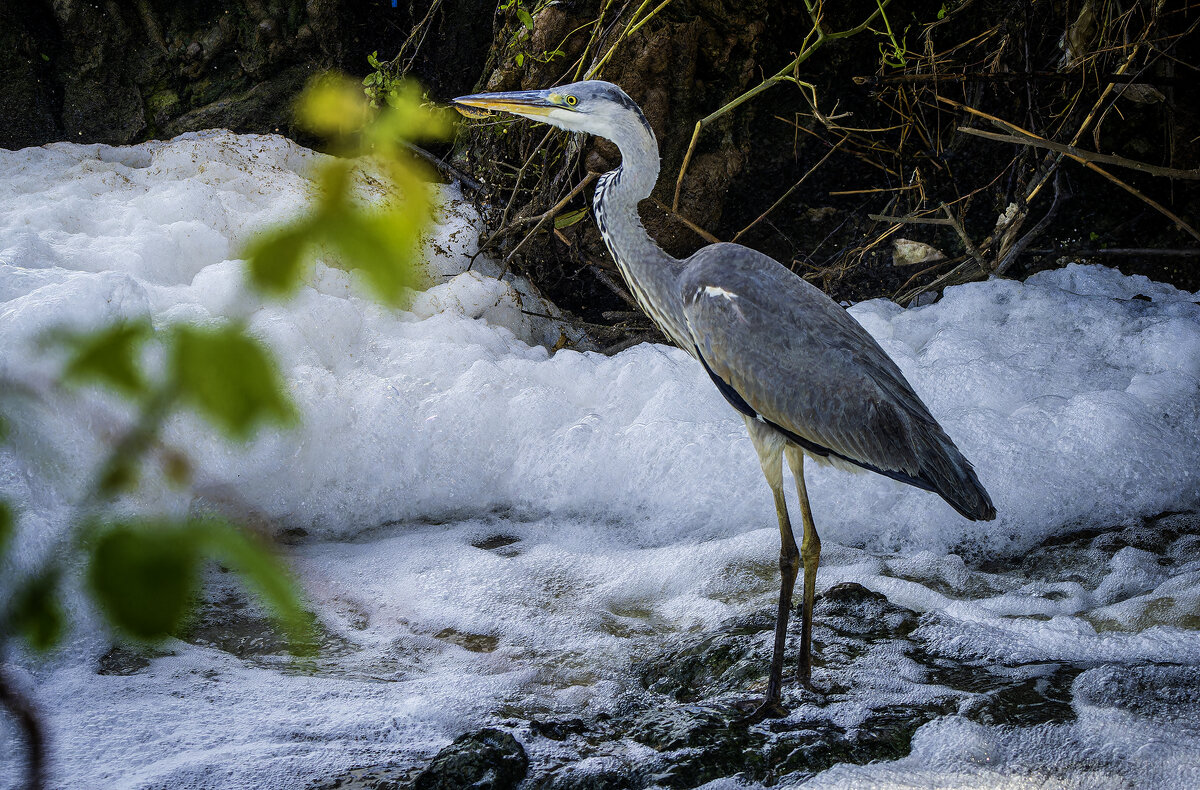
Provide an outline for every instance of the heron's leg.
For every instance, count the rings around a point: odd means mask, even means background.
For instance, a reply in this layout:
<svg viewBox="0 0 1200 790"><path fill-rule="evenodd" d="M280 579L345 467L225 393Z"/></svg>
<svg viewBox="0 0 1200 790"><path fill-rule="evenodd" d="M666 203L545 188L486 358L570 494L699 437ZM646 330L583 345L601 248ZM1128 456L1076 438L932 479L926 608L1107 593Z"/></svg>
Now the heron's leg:
<svg viewBox="0 0 1200 790"><path fill-rule="evenodd" d="M803 467L803 452L797 447L789 444L784 451L796 482L803 524L803 533L800 553L804 568L803 591L803 601L799 679L802 684L811 688L811 638L816 576L820 557L820 540L815 527L807 495Z"/></svg>
<svg viewBox="0 0 1200 790"><path fill-rule="evenodd" d="M773 654L769 672L765 700L746 721L757 721L767 718L786 716L787 712L781 702L785 639L795 580L798 572L800 555L793 534L783 493L781 453L784 441L773 431L769 431L754 421L746 419L749 432L758 453L764 475L773 493L778 520L781 541L780 558L781 583L775 629Z"/></svg>
<svg viewBox="0 0 1200 790"><path fill-rule="evenodd" d="M781 581L775 628L773 653L768 678L768 684L763 706L773 705L777 707L779 716L787 714L780 704L786 634L795 582L800 564L800 555L793 533L782 490L782 485L772 485L779 525L781 544L779 561Z"/></svg>

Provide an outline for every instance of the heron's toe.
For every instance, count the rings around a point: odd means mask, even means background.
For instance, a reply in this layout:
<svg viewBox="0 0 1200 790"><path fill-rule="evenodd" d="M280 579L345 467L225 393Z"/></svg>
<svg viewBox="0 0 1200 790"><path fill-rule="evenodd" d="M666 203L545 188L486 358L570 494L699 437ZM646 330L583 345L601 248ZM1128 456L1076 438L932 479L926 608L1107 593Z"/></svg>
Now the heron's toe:
<svg viewBox="0 0 1200 790"><path fill-rule="evenodd" d="M730 721L730 727L745 727L770 719L783 718L789 715L789 711L777 700L764 700L756 706L752 712L745 716ZM754 705L754 701L747 701L744 706L748 707Z"/></svg>

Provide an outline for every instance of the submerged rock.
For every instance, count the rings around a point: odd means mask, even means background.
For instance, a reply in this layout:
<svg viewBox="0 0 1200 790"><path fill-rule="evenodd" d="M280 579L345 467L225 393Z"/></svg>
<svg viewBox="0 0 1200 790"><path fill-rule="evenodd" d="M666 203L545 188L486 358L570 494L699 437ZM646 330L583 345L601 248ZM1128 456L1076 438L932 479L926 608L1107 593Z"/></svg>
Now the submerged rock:
<svg viewBox="0 0 1200 790"><path fill-rule="evenodd" d="M510 733L487 728L462 735L451 744L438 752L424 768L400 765L384 765L354 768L313 787L312 790L512 790L524 779L528 766L528 758L523 747Z"/></svg>
<svg viewBox="0 0 1200 790"><path fill-rule="evenodd" d="M354 768L326 782L313 786L310 790L408 790L411 786L412 779L415 769L392 766L375 766L362 768Z"/></svg>
<svg viewBox="0 0 1200 790"><path fill-rule="evenodd" d="M525 777L528 767L528 758L523 747L510 733L488 728L461 736L437 754L431 762L417 777L412 786L413 790L507 790L514 787Z"/></svg>
<svg viewBox="0 0 1200 790"><path fill-rule="evenodd" d="M107 675L125 676L134 674L150 666L152 659L166 654L160 651L127 647L119 645L115 645L97 659L96 674Z"/></svg>
<svg viewBox="0 0 1200 790"><path fill-rule="evenodd" d="M613 788L696 788L723 777L769 785L799 781L836 765L893 760L909 755L915 730L939 717L958 715L986 724L1026 727L1073 720L1072 685L1082 669L1068 664L999 665L958 661L933 653L916 630L923 617L854 582L832 586L817 598L814 614L814 689L801 688L792 678L798 658L798 628L788 636L784 702L791 712L788 717L747 726L739 720L763 692L771 652L775 613L765 610L734 620L641 662L634 670L649 694L619 716L571 721L568 728L530 721L531 748L541 740L547 750L573 749L572 761L535 766L527 786L531 790L609 790Z"/></svg>

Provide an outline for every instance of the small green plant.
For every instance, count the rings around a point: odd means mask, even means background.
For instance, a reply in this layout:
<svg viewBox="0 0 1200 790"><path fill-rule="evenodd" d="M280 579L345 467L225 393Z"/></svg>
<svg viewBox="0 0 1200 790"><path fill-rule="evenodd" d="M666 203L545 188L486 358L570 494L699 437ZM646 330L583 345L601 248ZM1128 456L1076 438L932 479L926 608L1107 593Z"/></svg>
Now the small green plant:
<svg viewBox="0 0 1200 790"><path fill-rule="evenodd" d="M287 568L262 539L218 516L129 518L115 514L112 504L120 496L136 496L144 465L156 459L166 480L185 487L190 480L188 460L162 447L159 438L166 421L177 414L196 414L229 440L246 442L265 426L293 426L298 416L272 352L236 320L201 326L181 323L159 326L133 320L82 333L53 333L46 344L67 351L61 378L66 387L98 387L133 405L135 416L98 465L66 534L6 586L8 598L0 601L0 658L14 641L39 654L58 648L70 627L64 601L70 577L77 576L100 616L120 640L151 644L181 633L197 599L204 566L212 561L235 572L272 615L296 655L312 651L312 619ZM370 103L352 79L328 74L312 82L298 104L299 121L307 128L330 139L332 148L343 156L326 158L315 175L318 189L309 214L260 235L246 250L251 284L265 294L284 297L299 288L312 256L322 252L326 261L359 271L369 289L385 304L400 305L411 287L422 283L418 255L421 234L432 218L433 202L421 166L404 153L403 141L448 134L448 117L422 107L418 88L406 82L388 86L386 107ZM43 785L44 741L36 714L0 671L0 702L25 729L29 750L29 787ZM393 198L377 206L364 205L354 194L355 169L365 167L391 187ZM16 567L10 558L20 515L0 498L0 567Z"/></svg>
<svg viewBox="0 0 1200 790"><path fill-rule="evenodd" d="M908 63L907 36L908 28L905 29L899 40L893 31L885 10L882 0L876 0L880 17L884 23L885 31L876 31L872 27L872 31L887 40L879 43L881 62L884 66L897 69L907 68ZM938 19L943 18L946 10L944 4L939 12Z"/></svg>
<svg viewBox="0 0 1200 790"><path fill-rule="evenodd" d="M540 52L532 52L527 46L535 29L535 18L545 8L554 4L555 0L538 0L532 11L520 0L506 0L498 6L498 12L511 12L519 24L509 39L508 48L517 66L522 68L528 60L544 63L548 63L559 57L564 57L565 53L560 46L552 50L544 50Z"/></svg>
<svg viewBox="0 0 1200 790"><path fill-rule="evenodd" d="M363 88L372 109L376 109L390 104L389 100L402 80L395 61L379 61L378 56L378 50L367 56L368 64L373 70L364 77L362 81Z"/></svg>

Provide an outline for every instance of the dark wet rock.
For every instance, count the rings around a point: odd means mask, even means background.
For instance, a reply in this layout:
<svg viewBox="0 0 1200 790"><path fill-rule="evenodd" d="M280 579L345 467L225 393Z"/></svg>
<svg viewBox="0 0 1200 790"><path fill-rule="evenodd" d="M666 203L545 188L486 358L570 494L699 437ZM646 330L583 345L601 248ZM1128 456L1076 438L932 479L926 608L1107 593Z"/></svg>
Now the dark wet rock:
<svg viewBox="0 0 1200 790"><path fill-rule="evenodd" d="M1028 665L1010 670L1007 677L1002 677L994 671L961 672L959 686L976 694L959 710L961 714L984 725L1026 727L1049 723L1061 723L1075 720L1076 714L1071 702L1073 682L1082 670L1074 665Z"/></svg>
<svg viewBox="0 0 1200 790"><path fill-rule="evenodd" d="M412 786L413 790L507 790L514 787L525 777L528 767L528 758L522 745L511 734L498 730L489 728L461 736L437 754L431 762L417 777Z"/></svg>
<svg viewBox="0 0 1200 790"><path fill-rule="evenodd" d="M292 645L285 634L278 629L263 608L249 598L240 587L229 580L226 574L215 574L210 577L206 599L201 602L181 638L196 645L218 649L244 660L271 664L290 655L291 649L297 648L306 655L311 654L319 661L332 659L354 652L355 646L347 640L328 631L318 622L312 622L311 644Z"/></svg>
<svg viewBox="0 0 1200 790"><path fill-rule="evenodd" d="M1160 524L1149 523L1129 527L1115 531L1106 532L1093 539L1090 548L1097 551L1113 554L1124 548L1129 547L1153 553L1162 553L1176 537L1175 531Z"/></svg>
<svg viewBox="0 0 1200 790"><path fill-rule="evenodd" d="M502 548L519 542L521 538L508 535L496 534L472 543L471 545L477 548L485 550L493 550Z"/></svg>
<svg viewBox="0 0 1200 790"><path fill-rule="evenodd" d="M628 732L631 738L661 752L696 746L706 740L711 740L710 736L713 732L728 729L730 722L738 717L737 712L730 709L717 709L696 705L688 705L650 709L634 720ZM738 728L734 736L746 733L746 728Z"/></svg>
<svg viewBox="0 0 1200 790"><path fill-rule="evenodd" d="M765 669L762 665L763 635L773 631L774 619L768 614L759 613L754 616L732 620L716 632L657 655L635 668L645 688L656 693L668 695L680 702L691 702L744 687L765 677Z"/></svg>
<svg viewBox="0 0 1200 790"><path fill-rule="evenodd" d="M253 657L284 654L287 649L287 642L283 635L277 631L266 616L258 612L244 597L228 593L217 600L203 603L185 636L186 641L199 645L218 649L243 659Z"/></svg>
<svg viewBox="0 0 1200 790"><path fill-rule="evenodd" d="M503 534L495 534L472 543L475 548L491 551L500 556L512 558L522 553L521 538L515 536Z"/></svg>
<svg viewBox="0 0 1200 790"><path fill-rule="evenodd" d="M821 713L798 720L782 719L748 727L740 722L741 712L731 706L686 705L649 709L629 725L628 737L659 752L661 757L646 776L647 784L673 788L693 788L719 778L737 775L751 781L773 783L786 776L809 776L841 762L863 763L900 758L909 753L913 733L924 723L954 710L954 705L943 701L909 706L885 706L870 712L858 725L847 729Z"/></svg>
<svg viewBox="0 0 1200 790"><path fill-rule="evenodd" d="M493 635L477 634L461 632L451 628L446 628L436 634L435 638L454 644L469 651L479 653L489 653L495 651L499 645L500 639Z"/></svg>
<svg viewBox="0 0 1200 790"><path fill-rule="evenodd" d="M1138 717L1163 721L1170 719L1187 722L1194 728L1200 720L1200 667L1162 664L1150 664L1138 666L1105 666L1090 670L1078 677L1072 689L1077 703L1083 706L1120 709Z"/></svg>
<svg viewBox="0 0 1200 790"><path fill-rule="evenodd" d="M1200 560L1200 534L1188 534L1180 537L1171 545L1168 551L1168 556L1177 563L1182 563Z"/></svg>
<svg viewBox="0 0 1200 790"><path fill-rule="evenodd" d="M749 616L733 619L715 631L651 658L635 668L646 690L668 695L679 702L693 702L733 691L751 689L764 684L770 656L775 620L773 612L761 611ZM832 587L817 597L814 607L815 660L817 664L845 664L862 655L869 645L880 640L904 638L914 630L918 621L917 613L891 603L885 596L855 583L844 583ZM789 628L789 644L785 654L787 666L795 668L799 659L797 640L792 638L799 628ZM799 610L797 606L792 625L798 626Z"/></svg>
<svg viewBox="0 0 1200 790"><path fill-rule="evenodd" d="M1112 528L1086 528L1051 537L1017 557L993 558L977 564L977 569L993 573L1010 573L1030 579L1052 582L1076 582L1092 590L1108 571L1108 561L1123 548L1133 548L1159 555L1163 563L1200 558L1200 513L1163 513L1136 524Z"/></svg>
<svg viewBox="0 0 1200 790"><path fill-rule="evenodd" d="M820 595L814 604L814 620L844 635L858 636L870 640L905 637L915 629L918 621L918 615L913 611L891 603L883 594L872 591L859 584L850 582L833 586Z"/></svg>
<svg viewBox="0 0 1200 790"><path fill-rule="evenodd" d="M648 780L645 772L627 763L616 760L599 760L593 759L585 763L575 761L556 767L551 771L533 776L522 786L522 790L639 790L647 785Z"/></svg>
<svg viewBox="0 0 1200 790"><path fill-rule="evenodd" d="M817 598L814 613L818 692L800 688L790 679L798 660L798 628L790 629L786 658L789 675L784 698L794 715L752 726L739 723L746 704L762 694L771 651L775 613L766 610L731 621L676 648L653 656L636 668L644 687L665 697L662 704L648 706L614 725L615 732L658 753L659 759L647 766L640 785L690 789L721 777L738 776L750 781L773 783L784 777L802 778L844 761L864 763L907 755L914 731L926 722L958 709L954 694L931 694L908 705L881 705L873 711L849 696L864 663L873 663L883 654L898 656L918 648L910 639L920 616L857 583L835 585ZM843 726L836 711L849 709L857 710L854 727Z"/></svg>
<svg viewBox="0 0 1200 790"><path fill-rule="evenodd" d="M120 646L114 646L98 659L96 674L122 676L134 674L149 666L153 658L167 654L162 652L145 649L139 649Z"/></svg>
<svg viewBox="0 0 1200 790"><path fill-rule="evenodd" d="M588 726L580 717L564 720L551 720L547 721L531 720L529 724L531 733L556 741L562 741L573 735L581 735L588 730Z"/></svg>
<svg viewBox="0 0 1200 790"><path fill-rule="evenodd" d="M312 786L310 790L407 790L411 787L413 778L417 769L391 766L374 766L370 767L351 769L342 774L327 781Z"/></svg>
<svg viewBox="0 0 1200 790"><path fill-rule="evenodd" d="M569 744L585 757L628 742L653 752L593 769L538 768L528 783L530 790L607 790L611 788L693 788L727 776L769 785L794 783L838 764L900 759L909 754L915 730L941 716L959 714L984 724L1026 727L1073 720L1072 689L1081 667L1056 664L1009 666L937 655L919 636L921 616L856 583L834 585L817 598L814 615L816 652L815 691L800 688L791 677L795 664L798 630L789 637L784 698L790 716L749 726L738 723L746 703L761 695L770 656L774 617L768 610L730 621L675 648L651 657L635 668L644 686L655 694L607 723L589 720L571 728ZM913 691L911 699L898 701L888 673L902 670ZM530 723L532 737L550 737L565 734ZM871 688L871 678L879 678L880 689Z"/></svg>

